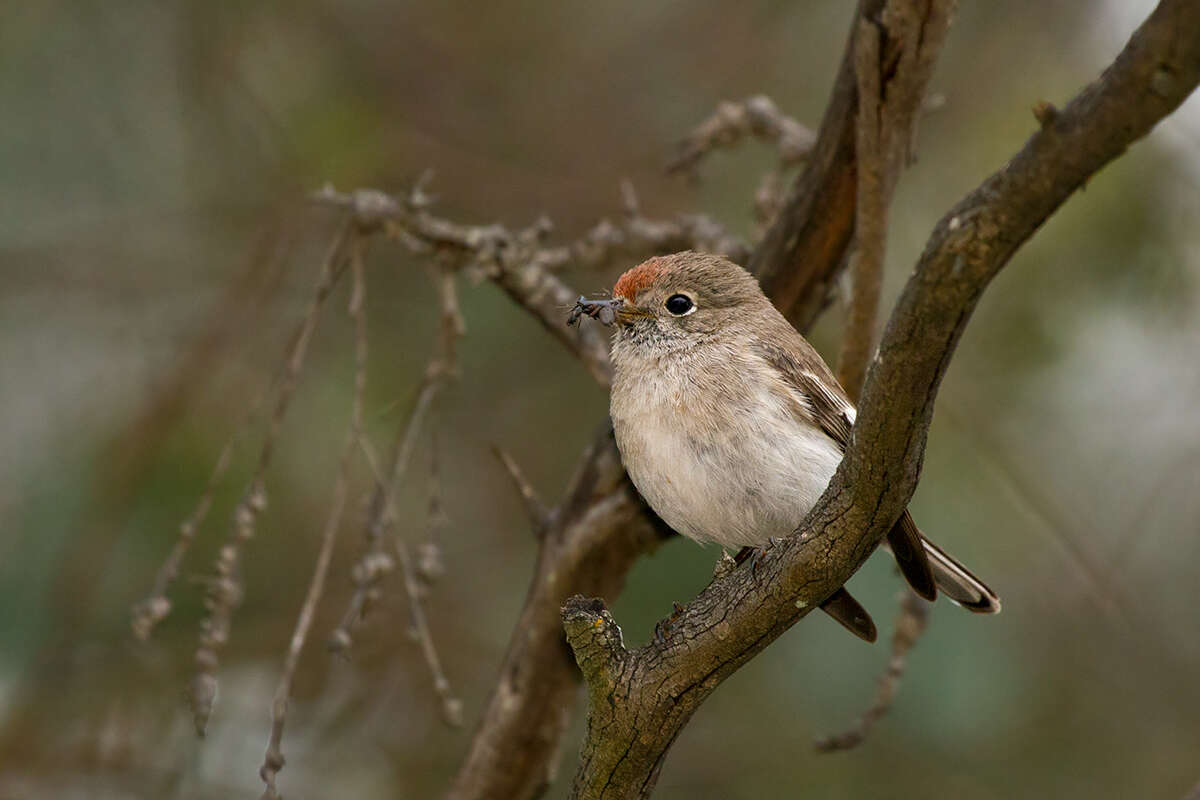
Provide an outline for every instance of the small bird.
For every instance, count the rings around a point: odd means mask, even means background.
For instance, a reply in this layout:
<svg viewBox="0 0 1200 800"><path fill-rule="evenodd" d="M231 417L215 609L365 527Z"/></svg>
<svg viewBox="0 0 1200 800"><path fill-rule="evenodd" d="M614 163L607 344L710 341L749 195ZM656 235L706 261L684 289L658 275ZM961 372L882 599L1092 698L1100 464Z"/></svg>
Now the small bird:
<svg viewBox="0 0 1200 800"><path fill-rule="evenodd" d="M578 300L571 321L583 314L615 326L611 354L615 370L609 406L617 445L631 480L654 511L676 531L696 541L741 549L739 561L773 539L791 534L824 492L847 448L856 410L824 360L767 299L752 274L723 257L689 251L650 259L621 275L609 300ZM887 543L907 581L920 596L933 601L939 587L952 601L976 613L998 613L1000 598L961 564L923 536L906 510L888 534ZM859 637L873 642L876 631L868 613L842 588L821 607Z"/></svg>

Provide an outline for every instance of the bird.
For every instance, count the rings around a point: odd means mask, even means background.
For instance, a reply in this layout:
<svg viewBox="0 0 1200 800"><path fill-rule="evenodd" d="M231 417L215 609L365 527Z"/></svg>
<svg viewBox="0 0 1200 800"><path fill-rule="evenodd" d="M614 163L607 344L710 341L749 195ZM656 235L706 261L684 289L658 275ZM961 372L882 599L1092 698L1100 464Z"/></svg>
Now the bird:
<svg viewBox="0 0 1200 800"><path fill-rule="evenodd" d="M610 414L618 450L631 481L654 512L675 531L698 542L739 550L739 560L758 553L771 541L790 535L825 491L845 452L856 416L855 406L819 354L770 302L751 273L721 255L687 251L649 259L620 275L608 299L578 299L569 322L585 315L613 327ZM955 603L976 613L999 613L1000 597L962 564L923 535L906 509L885 538L905 579L917 594L932 602L939 590ZM860 638L873 642L877 633L869 615L843 586L822 604L822 609Z"/></svg>

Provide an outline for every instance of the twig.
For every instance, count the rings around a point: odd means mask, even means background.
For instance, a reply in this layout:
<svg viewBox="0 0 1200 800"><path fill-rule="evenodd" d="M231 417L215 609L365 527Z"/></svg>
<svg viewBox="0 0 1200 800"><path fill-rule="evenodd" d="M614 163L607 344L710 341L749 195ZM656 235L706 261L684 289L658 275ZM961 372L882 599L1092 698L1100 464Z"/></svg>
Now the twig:
<svg viewBox="0 0 1200 800"><path fill-rule="evenodd" d="M521 498L535 535L540 538L544 535L545 531L551 520L551 513L547 508L534 488L529 482L513 458L499 446L492 446L493 453L505 470Z"/></svg>
<svg viewBox="0 0 1200 800"><path fill-rule="evenodd" d="M404 423L399 427L392 448L388 480L376 482L368 505L364 552L352 569L351 575L356 587L341 622L329 638L329 648L336 652L345 652L353 645L353 632L378 594L380 581L395 568L386 537L388 496L403 481L417 440L425 425L425 421L441 392L457 374L457 341L466 331L458 304L454 278L448 267L440 267L433 274L440 300L439 332L412 406Z"/></svg>
<svg viewBox="0 0 1200 800"><path fill-rule="evenodd" d="M347 220L333 241L323 262L313 297L290 347L274 408L255 468L245 493L235 509L231 531L216 560L214 574L206 579L207 589L205 604L208 614L201 623L200 641L195 656L196 673L191 684L190 697L197 732L203 736L216 699L219 653L228 641L233 614L243 594L239 565L242 545L254 536L256 519L266 507L267 499L264 480L284 418L295 390L322 307L346 267L345 249L353 235L351 221Z"/></svg>
<svg viewBox="0 0 1200 800"><path fill-rule="evenodd" d="M420 646L433 681L434 689L440 700L442 715L447 724L456 727L462 725L462 702L456 697L444 672L424 613L421 587L407 545L397 529L394 538L394 545L401 568L401 573L410 605L410 611L415 636ZM396 484L387 485L372 447L364 438L359 440L366 460L373 474L377 489L383 492L384 525L395 525L401 517L395 508L393 495Z"/></svg>
<svg viewBox="0 0 1200 800"><path fill-rule="evenodd" d="M450 524L444 507L442 491L439 439L439 427L435 418L430 427L428 494L426 517L426 538L416 549L416 573L423 587L428 587L445 574L445 567L442 556L440 540L442 531Z"/></svg>
<svg viewBox="0 0 1200 800"><path fill-rule="evenodd" d="M184 559L211 509L214 495L232 461L233 454L241 437L252 425L267 395L265 391L258 397L244 419L225 443L218 457L205 487L192 513L180 524L176 541L166 559L156 574L150 594L133 607L131 625L136 638L142 641L148 640L157 624L169 615L172 605L167 594L178 575Z"/></svg>
<svg viewBox="0 0 1200 800"><path fill-rule="evenodd" d="M773 145L778 151L780 167L788 167L800 163L809 155L816 141L816 133L793 118L781 112L772 100L764 95L757 95L740 102L721 102L711 116L702 122L679 143L677 155L668 163L667 172L693 171L702 159L717 149L733 147L745 138L752 136Z"/></svg>
<svg viewBox="0 0 1200 800"><path fill-rule="evenodd" d="M881 677L875 701L854 725L841 733L819 739L814 745L819 752L832 752L850 749L862 743L870 732L876 722L890 710L906 666L907 654L917 642L927 626L930 605L906 587L900 599L891 646L891 656L887 669Z"/></svg>
<svg viewBox="0 0 1200 800"><path fill-rule="evenodd" d="M322 596L348 492L350 461L356 443L361 437L364 393L367 375L368 344L365 305L366 287L363 260L364 239L355 235L350 246L350 259L353 281L349 312L355 323L355 375L351 419L341 454L330 507L322 535L321 543L313 573L289 646L272 705L272 727L260 775L266 785L262 800L274 800L277 796L276 777L285 764L281 743L295 672L318 606Z"/></svg>
<svg viewBox="0 0 1200 800"><path fill-rule="evenodd" d="M712 114L679 143L676 156L667 164L667 173L695 173L700 161L715 150L734 147L748 137L754 137L774 146L778 153L778 160L762 177L754 195L755 216L762 225L770 224L783 206L786 192L786 175L789 170L807 159L817 141L816 134L797 120L782 113L771 99L764 95L757 95L740 102L722 102Z"/></svg>

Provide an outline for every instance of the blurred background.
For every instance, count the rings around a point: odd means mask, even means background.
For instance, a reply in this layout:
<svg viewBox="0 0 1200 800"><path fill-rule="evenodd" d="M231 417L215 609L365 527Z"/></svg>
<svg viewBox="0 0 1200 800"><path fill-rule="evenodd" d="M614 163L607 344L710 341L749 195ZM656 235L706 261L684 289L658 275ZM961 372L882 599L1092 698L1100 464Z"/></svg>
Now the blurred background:
<svg viewBox="0 0 1200 800"><path fill-rule="evenodd" d="M326 311L267 481L271 503L244 555L246 593L220 667L221 694L206 740L196 739L183 697L202 613L202 586L257 452L260 431L248 433L173 594L175 610L146 645L130 636L129 607L144 597L224 444L276 372L338 220L304 198L323 183L404 191L429 167L440 213L465 222L525 224L549 212L561 242L620 212L618 179L631 178L648 216L703 210L750 236L752 190L774 156L759 144L708 159L698 183L662 174L673 144L723 100L764 92L801 121L818 124L853 12L850 2L387 3L370 0L246 4L46 1L6 6L0 26L0 275L0 798L256 797L272 692L309 577L349 412L354 355L344 285ZM1179 797L1200 779L1200 613L1195 602L1200 533L1200 107L1195 99L1068 202L989 288L942 387L914 512L924 529L988 580L1005 599L1001 616L981 619L939 602L891 713L859 750L816 756L812 739L842 729L872 701L900 581L885 558L873 558L851 584L881 626L881 643L869 648L824 618L808 618L722 686L676 742L656 797ZM290 797L428 797L443 791L469 742L525 593L535 548L519 502L488 448L503 445L553 502L608 404L585 371L492 285L463 282L462 377L439 410L437 431L449 522L440 535L447 573L427 598L431 628L468 723L458 731L443 725L395 575L347 660L328 656L323 643L348 602L369 475L359 463L326 597L297 677L279 785ZM1151 5L1148 1L963 3L931 86L947 103L921 122L918 163L903 176L892 217L887 300L894 298L934 223L951 204L1014 153L1033 130L1035 101L1064 102L1114 57ZM434 338L436 299L419 261L381 241L368 256L371 369L366 399L367 431L382 447L408 406ZM707 584L717 551L674 540L637 566L613 610L631 643L645 642L655 621ZM429 446L423 439L401 502L411 542L425 537ZM565 796L582 727L582 705L573 720L554 797ZM629 264L565 275L581 292L599 291ZM812 337L828 358L835 354L842 311L831 308Z"/></svg>

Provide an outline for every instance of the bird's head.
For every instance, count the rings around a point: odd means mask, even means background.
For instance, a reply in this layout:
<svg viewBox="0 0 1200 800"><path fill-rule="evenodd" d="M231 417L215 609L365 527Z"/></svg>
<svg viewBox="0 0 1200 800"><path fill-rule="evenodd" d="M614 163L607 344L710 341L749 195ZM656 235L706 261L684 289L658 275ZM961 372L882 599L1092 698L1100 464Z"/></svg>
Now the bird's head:
<svg viewBox="0 0 1200 800"><path fill-rule="evenodd" d="M621 275L613 288L611 300L581 300L576 311L615 326L617 344L621 347L650 347L659 355L714 339L721 331L742 329L771 306L754 278L745 270L722 256L687 251L649 259Z"/></svg>

